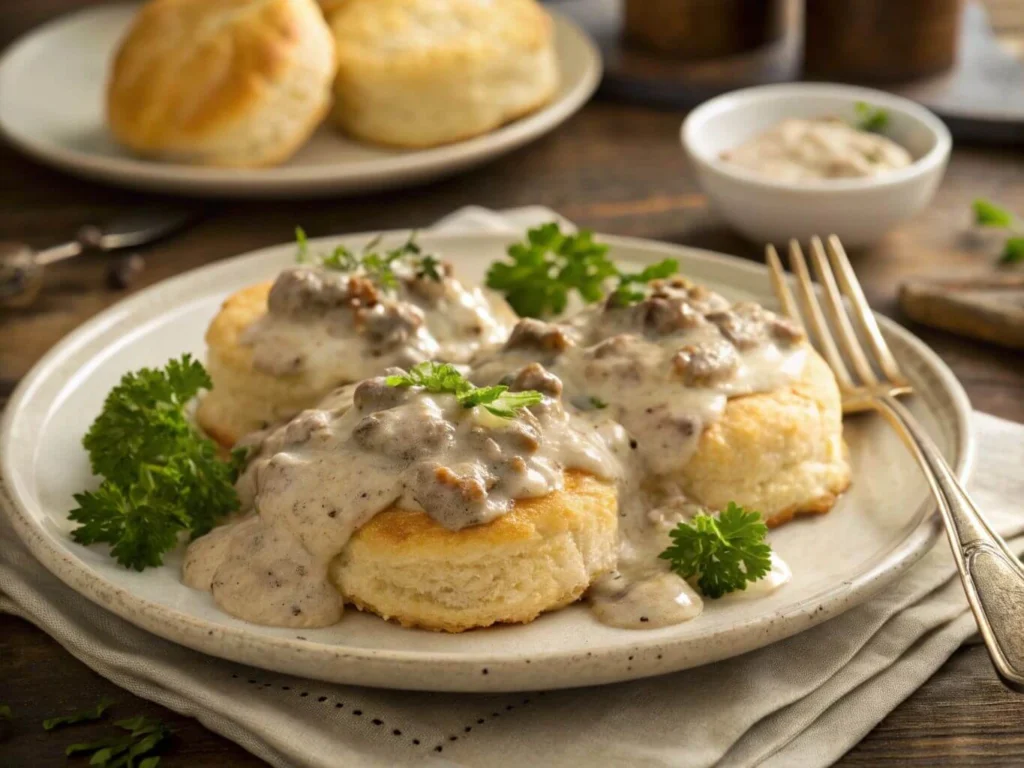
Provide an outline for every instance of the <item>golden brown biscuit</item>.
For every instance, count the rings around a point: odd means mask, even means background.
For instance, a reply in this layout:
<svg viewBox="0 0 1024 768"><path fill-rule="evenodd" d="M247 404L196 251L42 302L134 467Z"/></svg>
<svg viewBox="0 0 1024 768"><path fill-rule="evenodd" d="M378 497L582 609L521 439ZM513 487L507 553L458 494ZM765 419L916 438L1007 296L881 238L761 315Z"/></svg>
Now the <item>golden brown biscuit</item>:
<svg viewBox="0 0 1024 768"><path fill-rule="evenodd" d="M424 513L393 509L380 513L356 532L342 553L330 564L331 579L348 602L405 626L455 632L502 623L527 623L543 612L563 607L578 599L597 576L615 567L617 530L617 494L613 485L579 472L567 472L564 489L540 498L515 500L513 511L487 524L454 531L443 528Z"/></svg>
<svg viewBox="0 0 1024 768"><path fill-rule="evenodd" d="M329 18L336 42L339 66L335 84L335 107L332 114L336 125L353 136L377 143L405 147L427 147L458 141L487 132L543 106L554 97L559 81L551 18L534 0L504 0L487 4L474 0L344 0L334 3Z"/></svg>
<svg viewBox="0 0 1024 768"><path fill-rule="evenodd" d="M850 483L851 474L842 437L842 417L839 391L834 376L822 358L809 348L802 376L790 386L775 391L734 398L729 401L722 417L704 431L695 454L682 470L680 479L684 491L695 501L714 509L724 509L730 501L762 512L770 526L780 525L799 514L827 512Z"/></svg>
<svg viewBox="0 0 1024 768"><path fill-rule="evenodd" d="M178 162L224 166L261 166L284 162L307 140L329 109L331 84L335 67L333 38L314 0L151 0L139 13L117 53L107 88L107 117L112 132L121 143L141 155Z"/></svg>
<svg viewBox="0 0 1024 768"><path fill-rule="evenodd" d="M197 419L201 427L221 444L229 448L245 434L293 415L316 402L326 393L302 376L273 376L253 369L251 348L240 343L240 335L255 320L266 313L267 299L271 285L269 281L243 289L227 299L208 329L205 338L208 348L206 365L215 386L201 399L197 412Z"/></svg>

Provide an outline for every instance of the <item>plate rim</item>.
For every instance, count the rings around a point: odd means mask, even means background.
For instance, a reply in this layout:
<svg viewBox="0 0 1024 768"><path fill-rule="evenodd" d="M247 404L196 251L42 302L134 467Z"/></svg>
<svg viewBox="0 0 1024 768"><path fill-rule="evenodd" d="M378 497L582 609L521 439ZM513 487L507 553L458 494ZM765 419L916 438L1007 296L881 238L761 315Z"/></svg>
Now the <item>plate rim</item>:
<svg viewBox="0 0 1024 768"><path fill-rule="evenodd" d="M208 167L153 161L129 156L109 157L68 147L38 138L11 125L0 104L0 136L19 152L43 164L82 178L126 188L217 197L271 198L284 194L317 195L355 193L415 184L457 173L512 151L551 132L579 111L596 91L603 74L603 60L595 41L569 16L546 7L554 22L556 38L564 34L586 59L583 73L563 95L560 88L554 99L538 110L471 139L368 161L369 171L338 163L241 169ZM88 17L124 11L139 6L138 2L120 2L86 7L59 16L23 33L0 52L0 80L8 67L16 65L26 50L59 28Z"/></svg>
<svg viewBox="0 0 1024 768"><path fill-rule="evenodd" d="M430 664L490 667L491 671L526 671L532 659L534 673L541 665L580 657L580 651L561 650L497 657L482 652L450 654L443 651L412 651L353 648L294 638L252 634L244 628L220 625L140 597L105 578L45 536L34 522L11 458L16 415L35 390L51 376L53 364L134 311L154 296L219 271L230 272L245 260L255 261L291 245L283 243L249 251L167 278L107 308L66 335L37 362L14 389L0 421L0 494L6 495L14 529L38 561L65 584L94 603L134 625L163 638L213 656L266 669L308 676L293 663L267 658L273 652L307 657L300 667L310 669L309 657L366 665L370 675L392 666L391 679L401 679L395 672L409 665ZM871 597L919 560L929 550L943 529L934 507L912 530L875 564L850 579L822 590L823 594L779 611L733 623L700 641L712 645L720 635L735 634L736 630L775 624L794 624L796 615L805 619L790 631L775 631L767 644L754 637L723 654L704 654L702 661L640 673L591 674L579 682L551 682L541 687L552 689L613 682L668 673L713 662L771 644L816 625ZM970 426L971 404L962 386L942 359L910 331L876 312L881 327L915 349L939 377L956 415L955 472L963 481L973 465L976 441ZM704 262L725 262L729 268L764 278L767 284L768 268L750 260L699 248L647 239L599 234L612 248L625 247L648 252L650 260L673 254ZM459 674L442 685L368 682L365 675L336 674L327 669L318 679L377 687L445 691L512 691L539 688L535 685L518 686L512 674L502 681L497 674L473 683ZM310 244L329 247L342 242L359 243L379 234L388 237L407 236L409 229L316 238ZM511 233L432 233L426 230L419 235L424 240L509 239ZM680 645L667 638L638 635L631 647L638 653ZM621 647L587 646L594 662L622 651ZM809 617L800 608L811 602L821 607Z"/></svg>

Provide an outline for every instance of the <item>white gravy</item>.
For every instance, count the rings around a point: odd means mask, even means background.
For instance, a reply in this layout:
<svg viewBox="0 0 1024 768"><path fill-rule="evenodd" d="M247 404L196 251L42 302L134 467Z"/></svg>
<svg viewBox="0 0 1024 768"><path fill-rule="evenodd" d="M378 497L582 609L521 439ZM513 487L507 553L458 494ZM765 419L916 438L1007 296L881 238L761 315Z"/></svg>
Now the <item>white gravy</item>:
<svg viewBox="0 0 1024 768"><path fill-rule="evenodd" d="M359 527L390 506L423 511L451 531L487 522L507 512L515 499L542 496L560 488L565 469L578 469L619 484L619 548L617 569L597 580L588 594L596 618L615 627L658 628L688 620L702 612L702 598L658 556L670 543L669 531L702 509L688 501L671 478L691 457L705 427L720 416L729 397L775 389L800 374L807 352L801 333L789 323L752 303L732 305L716 294L679 278L655 284L648 298L634 306L594 308L563 324L521 320L502 349L477 360L470 375L477 384L505 383L513 390L538 390L543 401L504 421L479 408L465 409L452 396L387 386L381 377L343 388L283 426L257 433L243 441L254 453L237 486L246 515L193 542L185 558L184 579L188 585L212 591L216 603L232 615L261 624L299 627L326 626L341 619L342 599L327 578L328 565ZM749 585L743 596L762 594L786 583L789 569L776 557L770 576Z"/></svg>
<svg viewBox="0 0 1024 768"><path fill-rule="evenodd" d="M503 343L515 319L504 301L477 288L467 288L443 270L440 280L418 275L407 264L395 263L396 285L387 289L362 272L340 272L320 266L300 265L284 270L275 281L268 299L268 312L244 331L239 341L252 349L254 369L275 376L301 375L309 388L326 393L338 385L370 378L390 366L408 367L427 360L466 364L479 349Z"/></svg>
<svg viewBox="0 0 1024 768"><path fill-rule="evenodd" d="M509 511L515 499L545 496L561 487L564 469L571 466L609 480L617 479L618 465L591 425L566 413L555 393L511 420L499 419L482 408L463 408L452 395L428 394L420 388L393 388L377 377L344 392L315 409L305 411L285 425L249 438L256 452L238 483L239 496L254 513L212 531L189 546L184 565L184 580L189 586L210 590L217 604L230 614L260 624L300 627L325 626L340 620L342 599L328 580L328 565L359 527L390 506L423 511L450 531L485 523Z"/></svg>
<svg viewBox="0 0 1024 768"><path fill-rule="evenodd" d="M768 131L753 138L735 148L721 153L722 160L777 180L793 182L809 180L871 177L910 165L914 161L908 151L885 136L860 130L836 118L787 119Z"/></svg>

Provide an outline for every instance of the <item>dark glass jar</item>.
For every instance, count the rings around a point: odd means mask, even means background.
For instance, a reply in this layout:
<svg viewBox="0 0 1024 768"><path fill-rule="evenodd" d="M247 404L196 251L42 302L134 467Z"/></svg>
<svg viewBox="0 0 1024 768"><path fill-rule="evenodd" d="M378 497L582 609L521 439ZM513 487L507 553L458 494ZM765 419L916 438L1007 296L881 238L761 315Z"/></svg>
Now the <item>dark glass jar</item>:
<svg viewBox="0 0 1024 768"><path fill-rule="evenodd" d="M809 78L865 82L893 82L913 79L947 70L955 63L962 10L961 0L806 0L804 73Z"/></svg>
<svg viewBox="0 0 1024 768"><path fill-rule="evenodd" d="M785 32L785 0L625 0L623 33L627 45L631 48L674 58L691 60L714 58L742 53L779 40Z"/></svg>

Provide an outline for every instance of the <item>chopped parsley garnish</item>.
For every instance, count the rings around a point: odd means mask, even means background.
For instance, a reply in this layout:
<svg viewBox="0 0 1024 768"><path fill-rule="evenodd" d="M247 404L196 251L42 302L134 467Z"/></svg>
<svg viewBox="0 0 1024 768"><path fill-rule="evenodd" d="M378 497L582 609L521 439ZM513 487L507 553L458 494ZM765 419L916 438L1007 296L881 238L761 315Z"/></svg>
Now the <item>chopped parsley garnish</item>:
<svg viewBox="0 0 1024 768"><path fill-rule="evenodd" d="M98 768L156 768L160 761L160 757L152 754L171 736L172 731L159 720L140 716L115 722L115 726L128 733L109 736L95 741L70 745L65 751L66 756L85 754L90 755L89 765Z"/></svg>
<svg viewBox="0 0 1024 768"><path fill-rule="evenodd" d="M571 294L575 291L585 303L593 303L605 297L607 280L619 278L614 293L616 303L623 305L642 300L645 294L632 286L675 273L678 269L678 262L668 259L634 274L621 273L607 256L608 246L594 240L593 233L587 230L564 234L556 221L529 230L525 241L510 245L507 252L511 262L494 262L485 277L487 286L504 294L509 303L521 317L539 317L564 312Z"/></svg>
<svg viewBox="0 0 1024 768"><path fill-rule="evenodd" d="M768 530L757 511L749 511L731 502L717 517L701 513L695 516L689 523L681 522L669 533L673 543L660 554L660 558L668 560L673 571L685 579L696 577L699 590L708 598L718 598L730 592L746 589L746 584L763 578L771 569L771 550L764 540Z"/></svg>
<svg viewBox="0 0 1024 768"><path fill-rule="evenodd" d="M509 392L507 386L501 385L485 387L477 387L465 378L454 366L445 363L425 362L413 366L407 374L388 376L385 381L389 387L404 387L419 386L431 393L455 395L459 404L466 408L480 406L495 416L506 419L514 418L517 412L523 408L540 403L543 399L541 393L532 390Z"/></svg>
<svg viewBox="0 0 1024 768"><path fill-rule="evenodd" d="M177 544L179 533L188 531L193 538L207 533L226 515L238 509L240 503L233 484L244 461L244 452L235 452L230 461L222 461L213 442L201 436L185 414L188 403L201 390L213 386L204 367L187 354L169 362L163 370L144 369L126 374L108 395L101 412L83 439L94 474L105 478L97 490L74 495L77 506L68 517L81 525L70 534L79 544L108 543L111 555L123 566L137 570L162 564L163 555Z"/></svg>
<svg viewBox="0 0 1024 768"><path fill-rule="evenodd" d="M54 717L43 721L42 726L44 730L50 731L60 727L86 722L96 721L102 718L107 710L112 706L113 702L108 699L101 699L99 703L92 709L82 711L71 715Z"/></svg>
<svg viewBox="0 0 1024 768"><path fill-rule="evenodd" d="M438 268L440 261L431 254L422 255L422 249L415 241L417 232L413 232L405 243L398 247L382 253L377 248L383 236L379 235L368 242L358 254L344 245L336 246L330 253L317 256L311 256L306 234L301 227L296 227L296 262L316 264L335 271L348 272L362 271L372 280L384 288L395 288L399 284L393 268L397 263L404 260L415 272L418 277L441 281L442 275Z"/></svg>
<svg viewBox="0 0 1024 768"><path fill-rule="evenodd" d="M608 403L595 396L590 396L589 401L590 405L595 409L604 409L608 407Z"/></svg>
<svg viewBox="0 0 1024 768"><path fill-rule="evenodd" d="M1000 228L1009 230L1011 235L1005 242L999 261L1003 264L1014 264L1024 262L1024 235L1020 234L1020 221L1012 212L986 199L980 198L973 201L972 208L976 225L984 227Z"/></svg>
<svg viewBox="0 0 1024 768"><path fill-rule="evenodd" d="M889 114L887 110L883 108L875 107L865 102L861 101L856 103L854 107L857 117L856 127L862 131L876 133L883 131L887 126L889 122Z"/></svg>

